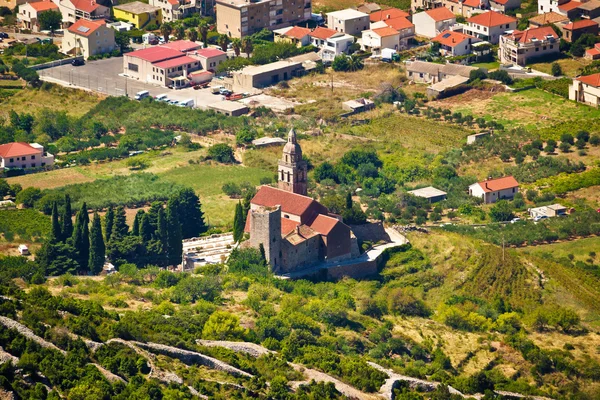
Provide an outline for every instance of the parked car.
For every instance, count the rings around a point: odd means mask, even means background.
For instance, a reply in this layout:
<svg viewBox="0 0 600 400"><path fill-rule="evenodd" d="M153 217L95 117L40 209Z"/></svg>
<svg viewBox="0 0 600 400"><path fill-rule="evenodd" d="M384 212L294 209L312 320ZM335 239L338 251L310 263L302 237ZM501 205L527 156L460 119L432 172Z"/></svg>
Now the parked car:
<svg viewBox="0 0 600 400"><path fill-rule="evenodd" d="M155 97L155 100L161 102L168 102L169 100L166 94L160 94Z"/></svg>
<svg viewBox="0 0 600 400"><path fill-rule="evenodd" d="M222 95L227 96L233 93L229 90L225 88L221 88L219 91L219 94Z"/></svg>
<svg viewBox="0 0 600 400"><path fill-rule="evenodd" d="M517 217L514 218L509 222L514 223L521 221L521 218Z"/></svg>
<svg viewBox="0 0 600 400"><path fill-rule="evenodd" d="M0 32L0 38L5 39L9 38L9 35L8 34L4 32Z"/></svg>
<svg viewBox="0 0 600 400"><path fill-rule="evenodd" d="M548 216L542 215L541 216L537 216L533 218L534 222L537 222L543 219L548 219Z"/></svg>
<svg viewBox="0 0 600 400"><path fill-rule="evenodd" d="M150 96L150 95L149 91L145 90L137 93L136 94L134 98L136 100L141 100L145 98Z"/></svg>
<svg viewBox="0 0 600 400"><path fill-rule="evenodd" d="M72 66L81 66L85 64L84 60L80 59L75 59L71 62Z"/></svg>
<svg viewBox="0 0 600 400"><path fill-rule="evenodd" d="M22 255L29 255L30 253L27 245L23 244L21 244L20 246L19 244L18 250L21 256Z"/></svg>
<svg viewBox="0 0 600 400"><path fill-rule="evenodd" d="M179 103L179 101L177 100L170 100L169 99L168 104L173 105L178 105Z"/></svg>
<svg viewBox="0 0 600 400"><path fill-rule="evenodd" d="M194 100L192 99L186 99L188 100L183 100L178 103L178 106L181 107L187 107L192 108L194 105Z"/></svg>

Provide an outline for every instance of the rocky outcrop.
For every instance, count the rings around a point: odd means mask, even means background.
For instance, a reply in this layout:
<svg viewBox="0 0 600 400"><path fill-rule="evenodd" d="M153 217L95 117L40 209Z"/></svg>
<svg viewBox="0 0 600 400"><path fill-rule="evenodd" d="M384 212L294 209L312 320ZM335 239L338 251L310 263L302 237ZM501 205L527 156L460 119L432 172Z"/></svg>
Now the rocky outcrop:
<svg viewBox="0 0 600 400"><path fill-rule="evenodd" d="M19 362L19 358L14 356L7 352L0 346L0 364L3 364L7 362L12 362L14 366L15 365Z"/></svg>
<svg viewBox="0 0 600 400"><path fill-rule="evenodd" d="M55 350L60 352L64 355L66 355L66 351L60 349L53 344L34 334L32 330L18 322L4 316L0 316L0 323L9 329L13 329L17 331L22 335L28 339L38 343L41 347Z"/></svg>
<svg viewBox="0 0 600 400"><path fill-rule="evenodd" d="M246 342L220 341L205 340L199 339L195 341L199 345L207 347L222 347L227 348L235 352L242 352L254 357L259 357L263 355L270 354L276 353L260 345L254 343Z"/></svg>
<svg viewBox="0 0 600 400"><path fill-rule="evenodd" d="M339 392L351 399L366 400L371 400L378 399L380 396L365 393L325 373L312 369L310 369L298 364L291 363L290 365L296 370L304 374L308 381L295 382L291 383L292 387L295 389L304 384L308 384L312 380L319 382L331 382Z"/></svg>
<svg viewBox="0 0 600 400"><path fill-rule="evenodd" d="M119 382L126 383L125 379L109 371L100 365L95 363L90 364L94 365L103 375L110 383Z"/></svg>

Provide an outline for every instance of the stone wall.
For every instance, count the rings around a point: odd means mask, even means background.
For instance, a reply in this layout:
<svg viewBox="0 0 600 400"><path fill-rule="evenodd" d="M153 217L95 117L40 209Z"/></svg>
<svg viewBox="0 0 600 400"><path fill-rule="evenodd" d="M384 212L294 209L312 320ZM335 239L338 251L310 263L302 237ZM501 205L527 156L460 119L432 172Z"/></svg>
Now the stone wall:
<svg viewBox="0 0 600 400"><path fill-rule="evenodd" d="M377 261L365 261L363 262L337 266L331 267L326 269L327 276L326 279L329 280L337 280L341 279L345 277L358 278L362 278L378 274Z"/></svg>

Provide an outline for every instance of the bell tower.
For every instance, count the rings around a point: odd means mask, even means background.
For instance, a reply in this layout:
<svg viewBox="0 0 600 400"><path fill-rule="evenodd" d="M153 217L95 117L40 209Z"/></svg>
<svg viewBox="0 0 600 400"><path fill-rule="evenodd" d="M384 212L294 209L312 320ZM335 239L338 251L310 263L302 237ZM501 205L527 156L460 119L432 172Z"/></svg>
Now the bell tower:
<svg viewBox="0 0 600 400"><path fill-rule="evenodd" d="M300 146L297 142L296 134L293 128L289 132L286 145L284 146L282 158L278 163L278 185L279 189L306 196L307 194L307 163L302 158L302 151Z"/></svg>

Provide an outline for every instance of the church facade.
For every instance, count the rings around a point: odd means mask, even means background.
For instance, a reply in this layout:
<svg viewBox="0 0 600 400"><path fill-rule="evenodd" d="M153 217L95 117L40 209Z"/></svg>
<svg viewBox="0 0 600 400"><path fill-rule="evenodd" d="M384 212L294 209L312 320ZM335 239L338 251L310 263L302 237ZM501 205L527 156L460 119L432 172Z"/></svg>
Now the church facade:
<svg viewBox="0 0 600 400"><path fill-rule="evenodd" d="M345 225L340 216L330 213L328 209L317 201L307 196L307 163L302 157L302 151L293 128L289 133L282 157L278 163L278 187L261 186L252 200L246 223L246 232L250 233L249 245L257 248L262 244L265 250L265 255L274 273L287 273L309 268L318 264L346 260L359 255L357 241L349 226Z"/></svg>

